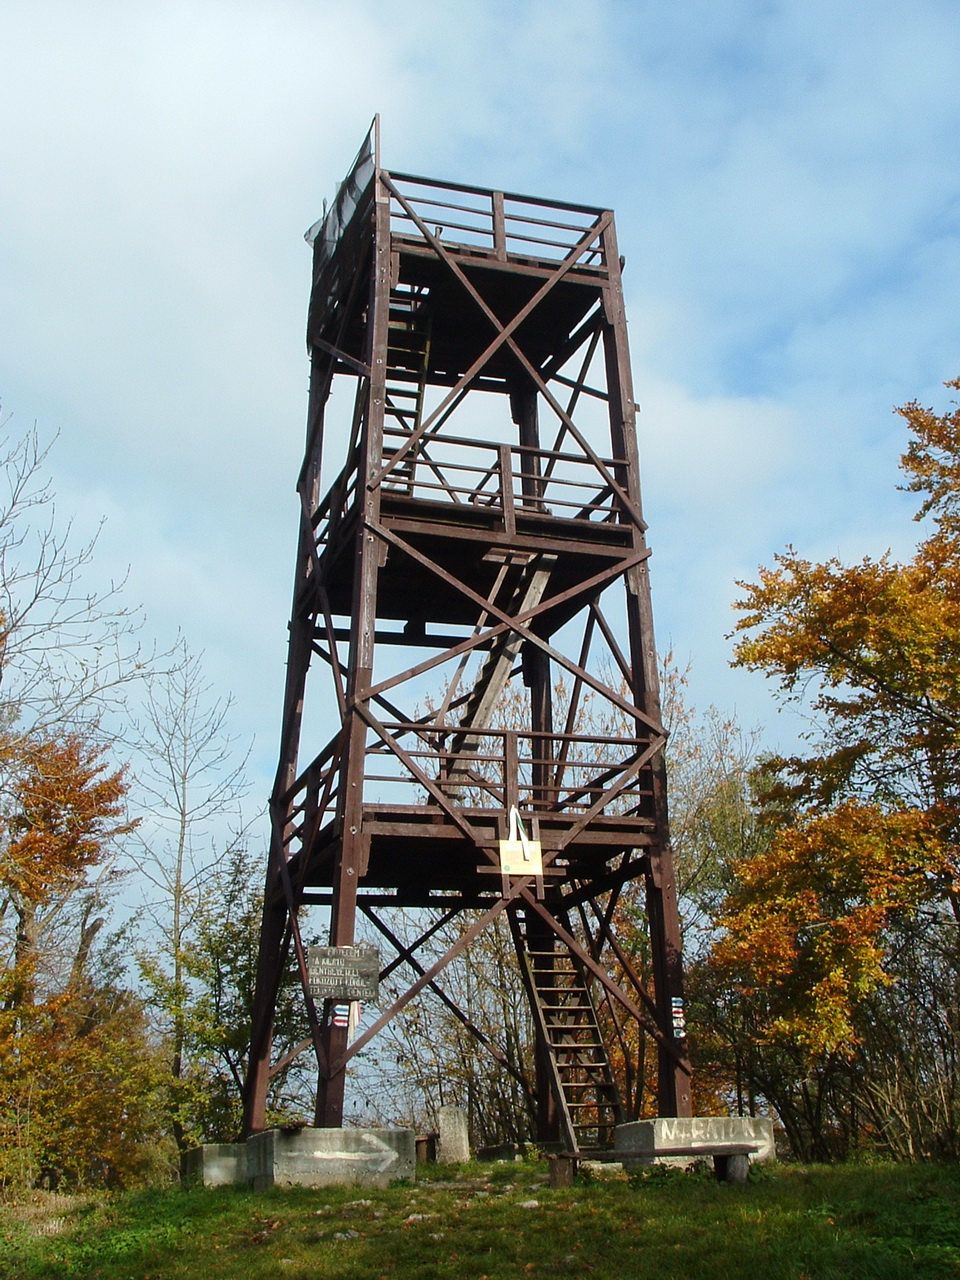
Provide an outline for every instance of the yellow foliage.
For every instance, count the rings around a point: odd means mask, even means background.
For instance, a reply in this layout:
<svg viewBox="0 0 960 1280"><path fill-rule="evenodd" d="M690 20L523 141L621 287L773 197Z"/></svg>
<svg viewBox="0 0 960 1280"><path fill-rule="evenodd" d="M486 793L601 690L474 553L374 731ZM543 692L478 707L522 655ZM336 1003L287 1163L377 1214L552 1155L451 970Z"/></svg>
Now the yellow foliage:
<svg viewBox="0 0 960 1280"><path fill-rule="evenodd" d="M15 799L3 821L7 838L0 864L0 880L24 898L35 903L43 902L55 889L76 881L85 869L99 861L108 842L134 825L121 821L125 791L124 769L109 773L103 760L104 748L74 732L56 738L49 735L21 740L5 762L9 788Z"/></svg>
<svg viewBox="0 0 960 1280"><path fill-rule="evenodd" d="M767 850L735 867L735 881L718 921L725 931L712 962L758 1008L764 1037L803 1046L813 1057L854 1043L853 1016L858 1001L890 980L888 954L891 931L925 901L956 905L960 838L960 409L939 415L912 403L900 410L914 436L902 460L909 491L924 495L917 519L931 516L935 527L906 565L894 562L889 555L847 566L834 559L813 564L789 548L752 583L743 583L734 662L776 680L785 699L806 699L823 730L819 748L807 756L769 761L764 799L774 835Z"/></svg>
<svg viewBox="0 0 960 1280"><path fill-rule="evenodd" d="M902 914L913 912L924 899L938 894L956 879L956 851L941 845L929 816L915 810L885 814L878 806L846 801L825 814L808 814L794 826L779 829L765 851L735 867L735 882L717 921L725 931L710 961L748 1001L762 997L764 1039L800 1044L813 1056L854 1043L853 1012L858 1000L889 980L883 961L886 931Z"/></svg>

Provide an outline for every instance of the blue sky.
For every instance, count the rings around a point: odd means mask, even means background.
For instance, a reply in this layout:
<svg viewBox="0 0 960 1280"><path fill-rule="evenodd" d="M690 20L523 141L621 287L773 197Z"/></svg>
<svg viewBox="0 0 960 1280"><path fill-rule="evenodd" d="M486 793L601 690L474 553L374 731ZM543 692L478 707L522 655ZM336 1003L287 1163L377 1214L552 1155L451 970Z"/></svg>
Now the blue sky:
<svg viewBox="0 0 960 1280"><path fill-rule="evenodd" d="M960 374L957 327L960 197L960 9L953 1L687 0L669 6L644 0L311 0L85 0L6 0L0 10L0 396L13 431L37 421L44 434L60 433L53 464L62 507L87 528L106 515L96 571L104 577L131 568L129 591L164 641L182 628L220 689L234 692L236 733L256 740L254 761L265 793L276 747L297 510L293 491L302 448L307 366L303 342L310 258L302 237L347 167L375 111L381 112L386 167L615 208L624 252L659 643L693 662L693 699L764 725L770 745L793 736L760 678L727 669L735 584L789 542L811 557L910 552L912 502L895 489L904 436L892 406L913 398L945 407L942 381Z"/></svg>

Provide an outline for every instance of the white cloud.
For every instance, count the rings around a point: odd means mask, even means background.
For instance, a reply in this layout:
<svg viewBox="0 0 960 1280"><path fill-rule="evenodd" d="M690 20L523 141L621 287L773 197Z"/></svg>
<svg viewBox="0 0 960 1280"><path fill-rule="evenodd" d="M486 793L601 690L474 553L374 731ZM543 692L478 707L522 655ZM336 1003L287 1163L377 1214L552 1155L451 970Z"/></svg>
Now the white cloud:
<svg viewBox="0 0 960 1280"><path fill-rule="evenodd" d="M296 523L293 489L302 444L307 371L302 344L310 259L300 237L348 164L375 110L383 113L384 157L388 167L615 206L627 274L654 578L661 638L694 655L697 701L742 696L744 676L725 674L732 585L790 540L812 555L910 548L909 502L894 490L903 427L890 408L911 396L935 400L939 381L960 372L956 336L959 104L954 89L960 14L943 0L811 3L620 0L391 0L154 0L37 0L5 6L0 37L0 393L19 420L63 431L56 455L66 506L111 513L102 551L104 571L128 560L157 631L183 626L236 692L244 724L256 725L272 751L278 714L260 673L280 669Z"/></svg>

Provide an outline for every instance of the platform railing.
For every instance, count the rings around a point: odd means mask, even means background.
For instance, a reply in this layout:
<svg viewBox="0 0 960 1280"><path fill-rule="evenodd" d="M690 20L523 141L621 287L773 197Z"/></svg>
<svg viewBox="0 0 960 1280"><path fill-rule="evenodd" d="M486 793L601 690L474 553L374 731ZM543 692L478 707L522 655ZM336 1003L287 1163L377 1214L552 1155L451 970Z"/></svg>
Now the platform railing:
<svg viewBox="0 0 960 1280"><path fill-rule="evenodd" d="M284 857L288 860L300 853L304 846L311 847L319 830L335 817L339 803L341 786L341 754L343 734L340 730L300 774L288 789L276 796L272 808L275 821L281 823L280 844Z"/></svg>
<svg viewBox="0 0 960 1280"><path fill-rule="evenodd" d="M596 523L617 521L621 508L611 488L592 461L581 454L472 439L426 435L410 445L408 435L399 429L384 431L384 494L497 511L509 528L518 512L547 514L557 518ZM627 464L620 459L600 459L607 472L615 473Z"/></svg>
<svg viewBox="0 0 960 1280"><path fill-rule="evenodd" d="M586 524L616 523L622 519L622 505L593 462L581 454L465 438L426 436L409 445L409 435L400 429L385 429L382 485L385 498L445 504L494 514L511 533L515 528L517 516L544 516ZM358 455L354 454L311 516L318 555L327 547L340 521L346 518L357 501ZM606 458L599 461L612 474L626 465L623 460Z"/></svg>
<svg viewBox="0 0 960 1280"><path fill-rule="evenodd" d="M515 804L525 811L574 819L593 809L596 816L632 817L646 804L650 783L642 764L651 757L652 737L526 732L490 728L478 729L468 734L467 749L451 750L452 741L465 739L460 726L432 727L419 722L395 722L384 726L386 737L371 742L365 757L364 802L414 805L447 803L467 810L504 810Z"/></svg>
<svg viewBox="0 0 960 1280"><path fill-rule="evenodd" d="M604 211L596 208L437 181L421 177L391 173L391 181L407 206L391 194L391 232L395 237L423 244L427 243L416 217L447 247L492 255L499 259L563 260L592 227L598 227ZM585 246L574 266L598 268L603 266L603 251L599 240Z"/></svg>
<svg viewBox="0 0 960 1280"><path fill-rule="evenodd" d="M372 734L364 756L363 805L436 813L448 808L475 814L479 812L506 813L512 807L562 825L577 825L588 812L592 821L602 818L632 819L645 826L650 794L650 778L641 766L651 758L652 737L525 732L487 728L469 734L468 749L450 750L452 740L465 740L460 726L430 726L421 721L396 721L383 725L383 735ZM283 825L279 840L287 861L314 844L318 833L337 816L342 789L342 733L336 734L276 801L274 810Z"/></svg>

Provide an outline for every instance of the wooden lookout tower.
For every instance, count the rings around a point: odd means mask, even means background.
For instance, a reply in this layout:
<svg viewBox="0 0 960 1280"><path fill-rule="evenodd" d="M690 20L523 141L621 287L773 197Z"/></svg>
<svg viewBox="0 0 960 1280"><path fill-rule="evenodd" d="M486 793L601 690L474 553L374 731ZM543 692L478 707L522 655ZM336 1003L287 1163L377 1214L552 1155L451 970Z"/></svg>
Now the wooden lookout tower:
<svg viewBox="0 0 960 1280"><path fill-rule="evenodd" d="M308 338L312 364L306 451L299 479L300 521L279 766L271 803L272 839L263 918L245 1119L248 1132L264 1127L275 1002L290 955L299 964L318 1069L317 1125L340 1126L349 1059L426 985L442 991L444 966L501 914L509 923L536 1032L535 1105L539 1137L578 1150L608 1146L624 1111L617 1069L635 1034L657 1050L657 1111L663 1116L690 1116L677 898L668 839L661 720L619 250L611 211L441 182L382 169L377 121L315 235ZM328 907L330 946L352 946L360 918L392 942L412 984L351 1045L327 1003L310 998L299 918L304 905ZM626 893L647 921L645 981L617 936L618 906ZM439 915L460 921L459 939L443 956L422 952ZM406 909L421 943L400 945L383 916Z"/></svg>

